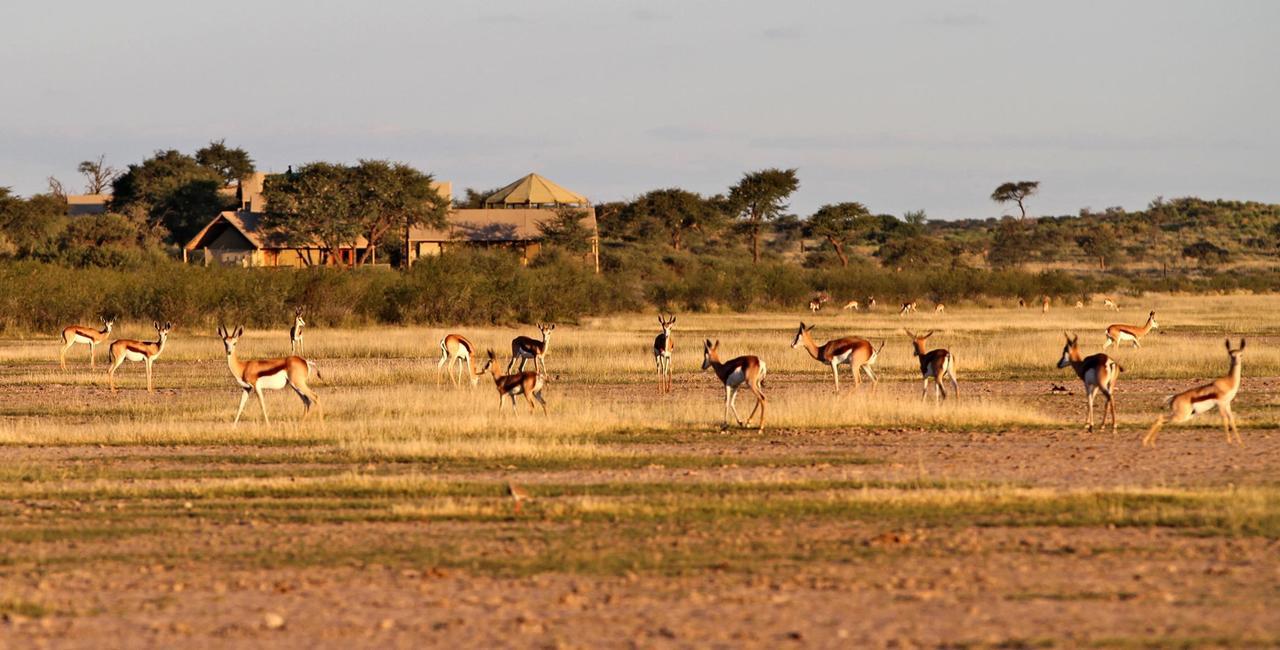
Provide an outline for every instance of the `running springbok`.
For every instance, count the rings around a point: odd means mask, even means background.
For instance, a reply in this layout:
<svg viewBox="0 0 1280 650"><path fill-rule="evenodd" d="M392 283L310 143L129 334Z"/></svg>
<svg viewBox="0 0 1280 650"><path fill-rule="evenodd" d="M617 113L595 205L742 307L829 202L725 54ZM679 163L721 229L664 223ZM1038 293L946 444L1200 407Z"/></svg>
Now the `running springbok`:
<svg viewBox="0 0 1280 650"><path fill-rule="evenodd" d="M90 349L91 368L96 366L96 346L107 340L112 330L114 323L113 319L104 318L100 318L104 326L102 330L96 330L90 327L78 325L72 325L63 329L61 335L63 346L60 352L60 365L62 369L66 370L66 363L65 359L67 351L76 343L82 343L88 345Z"/></svg>
<svg viewBox="0 0 1280 650"><path fill-rule="evenodd" d="M880 350L873 347L867 340L856 337L848 337L829 341L818 347L811 335L815 325L805 325L802 321L793 339L792 349L803 347L815 360L831 367L835 384L835 391L839 392L839 378L838 365L849 364L856 388L861 386L859 370L863 371L874 385L879 382L872 369L877 359ZM880 348L884 345L882 341Z"/></svg>
<svg viewBox="0 0 1280 650"><path fill-rule="evenodd" d="M719 356L719 341L704 340L704 359L701 370L712 369L725 387L725 427L728 427L730 410L740 426L747 426L758 410L760 414L759 431L764 431L766 398L762 390L762 383L767 373L766 364L754 355L741 356L722 363ZM745 424L736 410L736 397L744 383L755 396L757 401Z"/></svg>
<svg viewBox="0 0 1280 650"><path fill-rule="evenodd" d="M479 373L490 372L499 395L499 410L501 411L506 398L510 397L514 414L518 414L516 407L516 396L523 394L528 402L531 414L536 412L534 400L543 407L544 416L548 414L546 402L542 395L545 384L544 374L534 371L521 371L514 374L500 375L496 361L496 354L490 348L487 352L486 362Z"/></svg>
<svg viewBox="0 0 1280 650"><path fill-rule="evenodd" d="M917 311L917 301L911 301L902 303L898 315L903 316Z"/></svg>
<svg viewBox="0 0 1280 650"><path fill-rule="evenodd" d="M913 353L919 360L921 374L924 381L922 399L927 399L929 392L929 385L932 380L937 388L936 398L947 399L947 394L942 383L943 376L948 378L952 386L954 396L958 399L958 384L954 369L954 357L947 349L937 349L927 352L924 343L934 334L933 330L920 336L908 330L903 330L911 340Z"/></svg>
<svg viewBox="0 0 1280 650"><path fill-rule="evenodd" d="M162 325L158 322L152 322L157 334L157 340L152 342L130 339L117 339L109 344L109 357L110 361L109 378L110 391L115 392L114 375L118 367L126 361L141 361L145 362L148 392L153 392L152 367L154 362L162 353L166 345L168 335L172 328L172 324L167 322Z"/></svg>
<svg viewBox="0 0 1280 650"><path fill-rule="evenodd" d="M843 305L842 310L848 310L859 311L860 307L858 300L850 300Z"/></svg>
<svg viewBox="0 0 1280 650"><path fill-rule="evenodd" d="M511 372L518 359L520 363L518 372L524 372L525 361L532 359L535 364L535 370L545 373L545 358L549 345L549 340L556 325L552 324L544 325L537 325L542 337L541 341L525 336L519 336L513 339L511 344L512 356L507 368L507 374Z"/></svg>
<svg viewBox="0 0 1280 650"><path fill-rule="evenodd" d="M1070 366L1084 384L1088 401L1088 409L1087 432L1093 432L1094 424L1094 401L1100 391L1107 400L1102 425L1105 429L1107 413L1111 414L1112 432L1116 431L1116 411L1114 401L1114 392L1119 374L1125 369L1103 352L1082 358L1078 346L1078 335L1074 337L1064 333L1067 339L1057 366L1060 369Z"/></svg>
<svg viewBox="0 0 1280 650"><path fill-rule="evenodd" d="M1161 415L1142 440L1143 446L1154 446L1158 434L1166 419L1173 424L1185 422L1195 415L1209 410L1217 406L1221 415L1228 444L1232 442L1233 431L1237 444L1243 444L1239 434L1231 404L1241 385L1241 373L1242 355L1246 342L1242 337L1238 348L1233 349L1229 338L1224 343L1230 359L1228 374L1210 383L1191 389L1170 397L1164 403L1171 408L1168 415Z"/></svg>
<svg viewBox="0 0 1280 650"><path fill-rule="evenodd" d="M1155 312L1151 310L1147 322L1142 326L1119 324L1111 324L1106 331L1106 340L1103 345L1104 349L1114 344L1118 347L1121 342L1127 341L1131 342L1135 348L1141 348L1139 340L1151 331L1159 327L1155 317Z"/></svg>
<svg viewBox="0 0 1280 650"><path fill-rule="evenodd" d="M437 365L437 384L439 384L442 370L448 374L454 385L458 385L465 370L469 376L472 388L476 387L482 372L475 370L474 345L464 336L456 334L449 334L442 338L439 344L441 352L441 357ZM455 363L457 367L456 377L454 371Z"/></svg>
<svg viewBox="0 0 1280 650"><path fill-rule="evenodd" d="M218 333L224 344L229 370L243 391L233 424L237 426L251 393L256 393L265 424L270 424L263 395L263 390L278 390L288 386L296 392L304 406L303 420L307 417L313 405L318 405L318 395L307 386L311 375L322 379L317 366L314 362L295 355L284 357L243 361L237 358L235 347L243 333L243 326L230 333L224 326L219 326Z"/></svg>
<svg viewBox="0 0 1280 650"><path fill-rule="evenodd" d="M303 318L303 307L295 307L294 314L294 323L290 330L291 354L304 354L303 335L303 328L307 325Z"/></svg>
<svg viewBox="0 0 1280 650"><path fill-rule="evenodd" d="M671 379L672 355L674 348L672 329L677 317L673 315L666 319L660 314L658 318L662 331L655 337L652 350L659 381L659 393L670 393L672 389Z"/></svg>

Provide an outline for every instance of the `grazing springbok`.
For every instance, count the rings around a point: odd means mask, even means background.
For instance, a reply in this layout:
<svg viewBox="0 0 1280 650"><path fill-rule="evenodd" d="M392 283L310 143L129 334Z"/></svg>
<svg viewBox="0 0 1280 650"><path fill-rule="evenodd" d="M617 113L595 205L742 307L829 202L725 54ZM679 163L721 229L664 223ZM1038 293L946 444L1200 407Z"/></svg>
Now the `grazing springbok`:
<svg viewBox="0 0 1280 650"><path fill-rule="evenodd" d="M922 399L928 399L930 380L934 383L937 389L936 398L946 399L947 395L942 382L943 377L949 378L953 391L953 396L958 397L958 384L954 369L954 357L947 349L937 349L927 352L924 343L934 334L933 330L921 336L904 329L907 336L911 338L913 355L917 357L919 361L921 374L924 381Z"/></svg>
<svg viewBox="0 0 1280 650"><path fill-rule="evenodd" d="M1109 308L1115 311L1119 312L1118 303L1109 297L1104 297L1103 304L1104 308Z"/></svg>
<svg viewBox="0 0 1280 650"><path fill-rule="evenodd" d="M939 302L935 304L934 313L937 314L943 314L946 308L944 303Z"/></svg>
<svg viewBox="0 0 1280 650"><path fill-rule="evenodd" d="M547 415L547 405L542 393L545 385L544 374L534 371L521 371L514 374L500 375L493 350L487 350L486 361L480 372L490 372L499 395L499 410L501 411L506 397L510 397L514 414L519 414L516 405L516 397L523 394L528 402L531 414L535 412L535 399L541 406L545 415Z"/></svg>
<svg viewBox="0 0 1280 650"><path fill-rule="evenodd" d="M675 315L665 318L660 314L658 318L662 332L655 337L652 350L657 374L659 381L659 393L669 393L672 389L671 379L672 361L672 355L674 348L674 341L672 333L672 328L676 320Z"/></svg>
<svg viewBox="0 0 1280 650"><path fill-rule="evenodd" d="M1078 335L1074 337L1064 333L1067 339L1057 366L1060 369L1070 366L1084 384L1088 403L1087 432L1094 432L1094 401L1100 391L1107 400L1102 425L1105 429L1107 413L1111 414L1112 432L1116 431L1115 387L1119 374L1125 369L1103 352L1082 358L1078 346Z"/></svg>
<svg viewBox="0 0 1280 650"><path fill-rule="evenodd" d="M858 300L850 300L843 305L842 310L848 310L859 311L860 307Z"/></svg>
<svg viewBox="0 0 1280 650"><path fill-rule="evenodd" d="M816 313L821 310L823 304L830 300L830 296L824 292L817 294L814 298L809 301L808 306L812 313Z"/></svg>
<svg viewBox="0 0 1280 650"><path fill-rule="evenodd" d="M803 347L817 361L831 367L835 384L835 391L839 392L839 375L838 368L841 363L849 365L856 388L861 386L859 370L863 371L874 385L879 382L872 368L878 357L879 349L874 348L867 340L856 337L849 337L828 341L819 347L811 336L814 325L806 325L801 322L792 342L792 349Z"/></svg>
<svg viewBox="0 0 1280 650"><path fill-rule="evenodd" d="M1242 337L1238 348L1233 349L1229 338L1224 343L1230 359L1230 366L1227 374L1207 384L1182 392L1167 399L1165 404L1170 407L1170 413L1159 417L1142 440L1143 446L1154 446L1158 434L1165 421L1175 424L1185 422L1195 415L1210 410L1216 406L1219 410L1222 420L1228 443L1232 442L1233 433L1238 444L1243 444L1239 434L1231 404L1241 385L1241 373L1242 355L1246 342Z"/></svg>
<svg viewBox="0 0 1280 650"><path fill-rule="evenodd" d="M1050 311L1051 300L1048 295L1043 295L1041 301L1041 308L1042 314L1046 314Z"/></svg>
<svg viewBox="0 0 1280 650"><path fill-rule="evenodd" d="M474 347L470 341L462 335L454 334L449 334L442 338L439 344L441 352L441 357L437 365L437 384L439 384L442 370L448 374L454 385L459 385L464 371L469 375L472 388L477 386L481 373L475 369ZM457 367L456 377L454 371L455 363Z"/></svg>
<svg viewBox="0 0 1280 650"><path fill-rule="evenodd" d="M241 361L236 354L236 346L243 333L243 327L238 327L233 333L220 325L217 331L223 342L229 369L235 381L243 391L233 424L237 426L251 393L255 393L259 402L265 424L270 424L263 395L263 390L278 390L288 386L296 392L304 406L303 420L307 418L313 405L318 405L318 395L307 385L310 377L322 378L315 363L300 356L293 355L286 357Z"/></svg>
<svg viewBox="0 0 1280 650"><path fill-rule="evenodd" d="M162 325L158 322L152 322L157 334L157 341L147 342L131 339L117 339L110 344L109 349L110 368L108 373L110 390L115 393L114 375L118 367L125 361L141 361L145 362L148 392L153 392L152 369L153 363L162 353L166 345L168 335L172 328L172 324L167 322Z"/></svg>
<svg viewBox="0 0 1280 650"><path fill-rule="evenodd" d="M520 360L519 372L523 372L526 360L533 360L535 364L535 370L546 374L545 359L549 345L549 340L556 325L552 324L545 325L539 324L537 325L542 337L541 341L525 336L519 336L513 339L511 343L512 356L507 368L507 373L511 373L516 361Z"/></svg>
<svg viewBox="0 0 1280 650"><path fill-rule="evenodd" d="M739 356L726 362L721 362L718 349L719 341L704 340L704 360L702 366L703 371L711 368L725 387L725 425L727 429L731 410L739 426L747 426L758 409L760 414L759 431L764 431L766 398L762 390L762 383L767 373L766 364L754 355ZM736 397L744 383L755 396L757 401L745 424L736 410Z"/></svg>
<svg viewBox="0 0 1280 650"><path fill-rule="evenodd" d="M898 315L903 316L912 313L917 312L917 301L911 301L902 303Z"/></svg>
<svg viewBox="0 0 1280 650"><path fill-rule="evenodd" d="M304 353L303 328L307 325L303 318L303 307L295 307L294 314L294 323L290 330L291 351L291 355Z"/></svg>
<svg viewBox="0 0 1280 650"><path fill-rule="evenodd" d="M1103 345L1104 349L1114 344L1118 347L1121 342L1130 341L1136 349L1141 347L1139 340L1151 331L1159 327L1155 317L1155 312L1151 310L1147 322L1142 326L1119 324L1112 324L1106 330L1106 340Z"/></svg>
<svg viewBox="0 0 1280 650"><path fill-rule="evenodd" d="M1026 302L1023 297L1019 297L1017 302L1018 306L1020 309L1024 309L1026 306Z"/></svg>
<svg viewBox="0 0 1280 650"><path fill-rule="evenodd" d="M96 346L107 340L112 330L115 320L104 318L100 318L104 326L102 330L96 330L90 327L75 325L68 326L62 330L61 337L63 344L60 353L60 365L62 369L66 370L66 363L65 359L67 351L76 343L82 343L88 345L90 349L91 368L96 366Z"/></svg>

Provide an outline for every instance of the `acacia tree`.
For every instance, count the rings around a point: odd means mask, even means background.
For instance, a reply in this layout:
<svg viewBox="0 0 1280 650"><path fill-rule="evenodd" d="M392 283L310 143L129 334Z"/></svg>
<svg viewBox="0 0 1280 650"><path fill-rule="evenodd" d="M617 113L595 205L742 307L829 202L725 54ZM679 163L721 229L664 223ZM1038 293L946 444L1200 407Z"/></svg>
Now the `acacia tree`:
<svg viewBox="0 0 1280 650"><path fill-rule="evenodd" d="M406 267L411 263L409 230L416 225L445 226L447 221L448 200L437 191L433 184L433 176L405 164L379 160L362 160L352 172L355 197L355 209L361 216L361 228L370 243L359 259L361 264L376 260L376 245L395 227L403 227Z"/></svg>
<svg viewBox="0 0 1280 650"><path fill-rule="evenodd" d="M101 154L97 160L85 160L78 164L77 171L84 176L86 181L85 190L87 194L103 194L122 172L114 167L109 165L105 161L105 154Z"/></svg>
<svg viewBox="0 0 1280 650"><path fill-rule="evenodd" d="M1108 223L1099 223L1090 228L1087 234L1083 234L1076 237L1075 242L1085 254L1097 260L1101 270L1107 270L1107 260L1114 257L1120 250L1116 230Z"/></svg>
<svg viewBox="0 0 1280 650"><path fill-rule="evenodd" d="M710 202L699 195L679 188L670 188L650 191L634 201L631 207L632 218L640 222L641 228L661 230L675 251L682 250L684 238L691 231L704 234L719 227L723 221L723 213Z"/></svg>
<svg viewBox="0 0 1280 650"><path fill-rule="evenodd" d="M264 189L267 211L262 218L262 226L285 244L307 249L318 246L322 251L321 264L325 264L342 245L354 245L363 230L357 193L353 191L354 171L350 166L323 162L316 162L303 165L291 174L273 175L267 178ZM309 254L303 261L309 265L313 263Z"/></svg>
<svg viewBox="0 0 1280 650"><path fill-rule="evenodd" d="M195 158L175 150L158 151L150 158L139 164L133 164L113 181L113 196L110 210L145 219L148 226L154 233L161 234L161 225L178 241L185 241L227 205L227 201L216 192L224 184L221 176L215 171L198 163Z"/></svg>
<svg viewBox="0 0 1280 650"><path fill-rule="evenodd" d="M223 139L209 142L211 143L195 152L195 161L200 165L214 171L223 180L224 186L239 181L255 171L254 162L245 149L228 147Z"/></svg>
<svg viewBox="0 0 1280 650"><path fill-rule="evenodd" d="M765 225L782 214L788 208L787 199L800 187L795 169L783 169L772 168L745 174L739 183L731 188L728 199L729 204L749 235L751 242L753 262L758 263L760 258L760 238Z"/></svg>
<svg viewBox="0 0 1280 650"><path fill-rule="evenodd" d="M808 219L805 229L806 235L823 239L833 247L843 267L847 267L849 260L845 249L866 235L874 226L875 219L863 204L855 202L824 205Z"/></svg>
<svg viewBox="0 0 1280 650"><path fill-rule="evenodd" d="M1026 212L1024 200L1038 191L1039 181L1019 181L1003 183L994 190L991 196L992 201L1003 204L1010 202L1016 203L1020 211L1020 219L1025 220Z"/></svg>

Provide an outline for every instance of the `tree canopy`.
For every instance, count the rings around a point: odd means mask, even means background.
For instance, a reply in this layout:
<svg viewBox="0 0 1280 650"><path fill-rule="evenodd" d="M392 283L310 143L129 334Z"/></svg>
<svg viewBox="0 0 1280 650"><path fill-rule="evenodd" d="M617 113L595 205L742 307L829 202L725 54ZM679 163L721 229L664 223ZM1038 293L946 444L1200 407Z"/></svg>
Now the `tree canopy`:
<svg viewBox="0 0 1280 650"><path fill-rule="evenodd" d="M195 159L198 164L217 173L226 186L239 181L255 171L254 161L244 149L227 147L223 138L210 143L196 152Z"/></svg>
<svg viewBox="0 0 1280 650"><path fill-rule="evenodd" d="M1002 204L1010 202L1015 202L1020 211L1020 219L1026 219L1025 199L1034 194L1038 191L1039 181L1018 181L1016 182L1006 182L997 187L991 195L991 200Z"/></svg>
<svg viewBox="0 0 1280 650"><path fill-rule="evenodd" d="M678 188L651 190L630 203L628 219L632 222L632 227L646 233L658 231L674 250L682 250L686 235L690 232L706 233L718 229L724 222L725 215L715 204L696 193Z"/></svg>
<svg viewBox="0 0 1280 650"><path fill-rule="evenodd" d="M404 234L403 245L408 246L408 230L416 225L445 226L449 201L435 190L432 174L422 172L406 164L379 160L362 160L352 171L352 181L356 196L354 210L360 217L361 227L370 244L363 253L359 263L372 261L378 244L396 227ZM409 258L406 248L406 263Z"/></svg>
<svg viewBox="0 0 1280 650"><path fill-rule="evenodd" d="M228 199L217 192L225 184L218 172L197 162L195 158L174 150L156 151L152 157L138 164L131 164L126 171L113 181L112 211L144 218L149 228L153 230L163 229L179 242L189 239L214 216L229 205Z"/></svg>
<svg viewBox="0 0 1280 650"><path fill-rule="evenodd" d="M728 198L728 203L750 237L753 261L758 263L760 259L760 240L764 225L780 216L788 207L788 198L800 187L796 169L783 169L771 168L745 174L738 184L731 188Z"/></svg>
<svg viewBox="0 0 1280 650"><path fill-rule="evenodd" d="M822 239L831 245L843 266L847 267L849 261L846 248L866 236L876 225L877 221L865 206L856 202L841 203L824 205L809 218L805 227L805 234Z"/></svg>
<svg viewBox="0 0 1280 650"><path fill-rule="evenodd" d="M264 189L267 211L262 220L262 225L287 244L303 248L316 247L322 249L321 265L327 263L341 246L353 246L364 229L358 204L358 194L352 191L355 169L345 165L323 162L315 162L301 166L291 174L267 176ZM318 262L307 258L308 263Z"/></svg>

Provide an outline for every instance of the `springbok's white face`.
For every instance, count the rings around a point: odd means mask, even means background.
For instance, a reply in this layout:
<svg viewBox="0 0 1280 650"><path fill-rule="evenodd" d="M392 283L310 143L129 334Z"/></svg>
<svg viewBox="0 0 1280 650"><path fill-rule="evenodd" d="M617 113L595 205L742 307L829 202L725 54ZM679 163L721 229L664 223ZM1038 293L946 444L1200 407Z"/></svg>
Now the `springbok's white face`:
<svg viewBox="0 0 1280 650"><path fill-rule="evenodd" d="M1151 325L1151 329L1157 329L1159 326L1156 320L1154 311L1150 311L1149 318Z"/></svg>
<svg viewBox="0 0 1280 650"><path fill-rule="evenodd" d="M806 334L810 332L813 329L814 325L806 326L802 321L793 339L791 347L794 349L801 347L803 343Z"/></svg>
<svg viewBox="0 0 1280 650"><path fill-rule="evenodd" d="M228 332L225 328L220 326L218 332L224 344L224 348L228 357L234 354L235 347L239 339L243 332L243 326L238 327L234 332Z"/></svg>
<svg viewBox="0 0 1280 650"><path fill-rule="evenodd" d="M1059 369L1067 367L1071 365L1072 357L1072 351L1078 346L1078 336L1074 339L1068 337L1064 346L1061 357L1057 365Z"/></svg>
<svg viewBox="0 0 1280 650"><path fill-rule="evenodd" d="M553 322L553 324L543 325L539 324L538 327L539 331L541 332L543 341L548 342L552 332L556 326Z"/></svg>
<svg viewBox="0 0 1280 650"><path fill-rule="evenodd" d="M703 372L712 366L712 357L716 353L718 346L718 340L714 343L709 340L704 340L704 359L702 365Z"/></svg>
<svg viewBox="0 0 1280 650"><path fill-rule="evenodd" d="M1231 343L1229 339L1225 339L1225 346L1232 362L1237 363L1240 361L1246 344L1246 340L1241 338L1239 347L1234 349L1231 347Z"/></svg>
<svg viewBox="0 0 1280 650"><path fill-rule="evenodd" d="M665 336L670 337L672 328L676 320L675 316L666 319L660 315L658 318L662 331Z"/></svg>
<svg viewBox="0 0 1280 650"><path fill-rule="evenodd" d="M105 330L108 334L112 331L114 323L114 319L105 319L105 318L101 320L104 324Z"/></svg>
<svg viewBox="0 0 1280 650"><path fill-rule="evenodd" d="M158 322L153 322L153 326L156 330L158 335L158 341L163 344L167 339L167 337L172 328L172 324L168 321L162 325Z"/></svg>
<svg viewBox="0 0 1280 650"><path fill-rule="evenodd" d="M295 317L295 326L300 328L306 325L306 324L301 314L297 314Z"/></svg>

